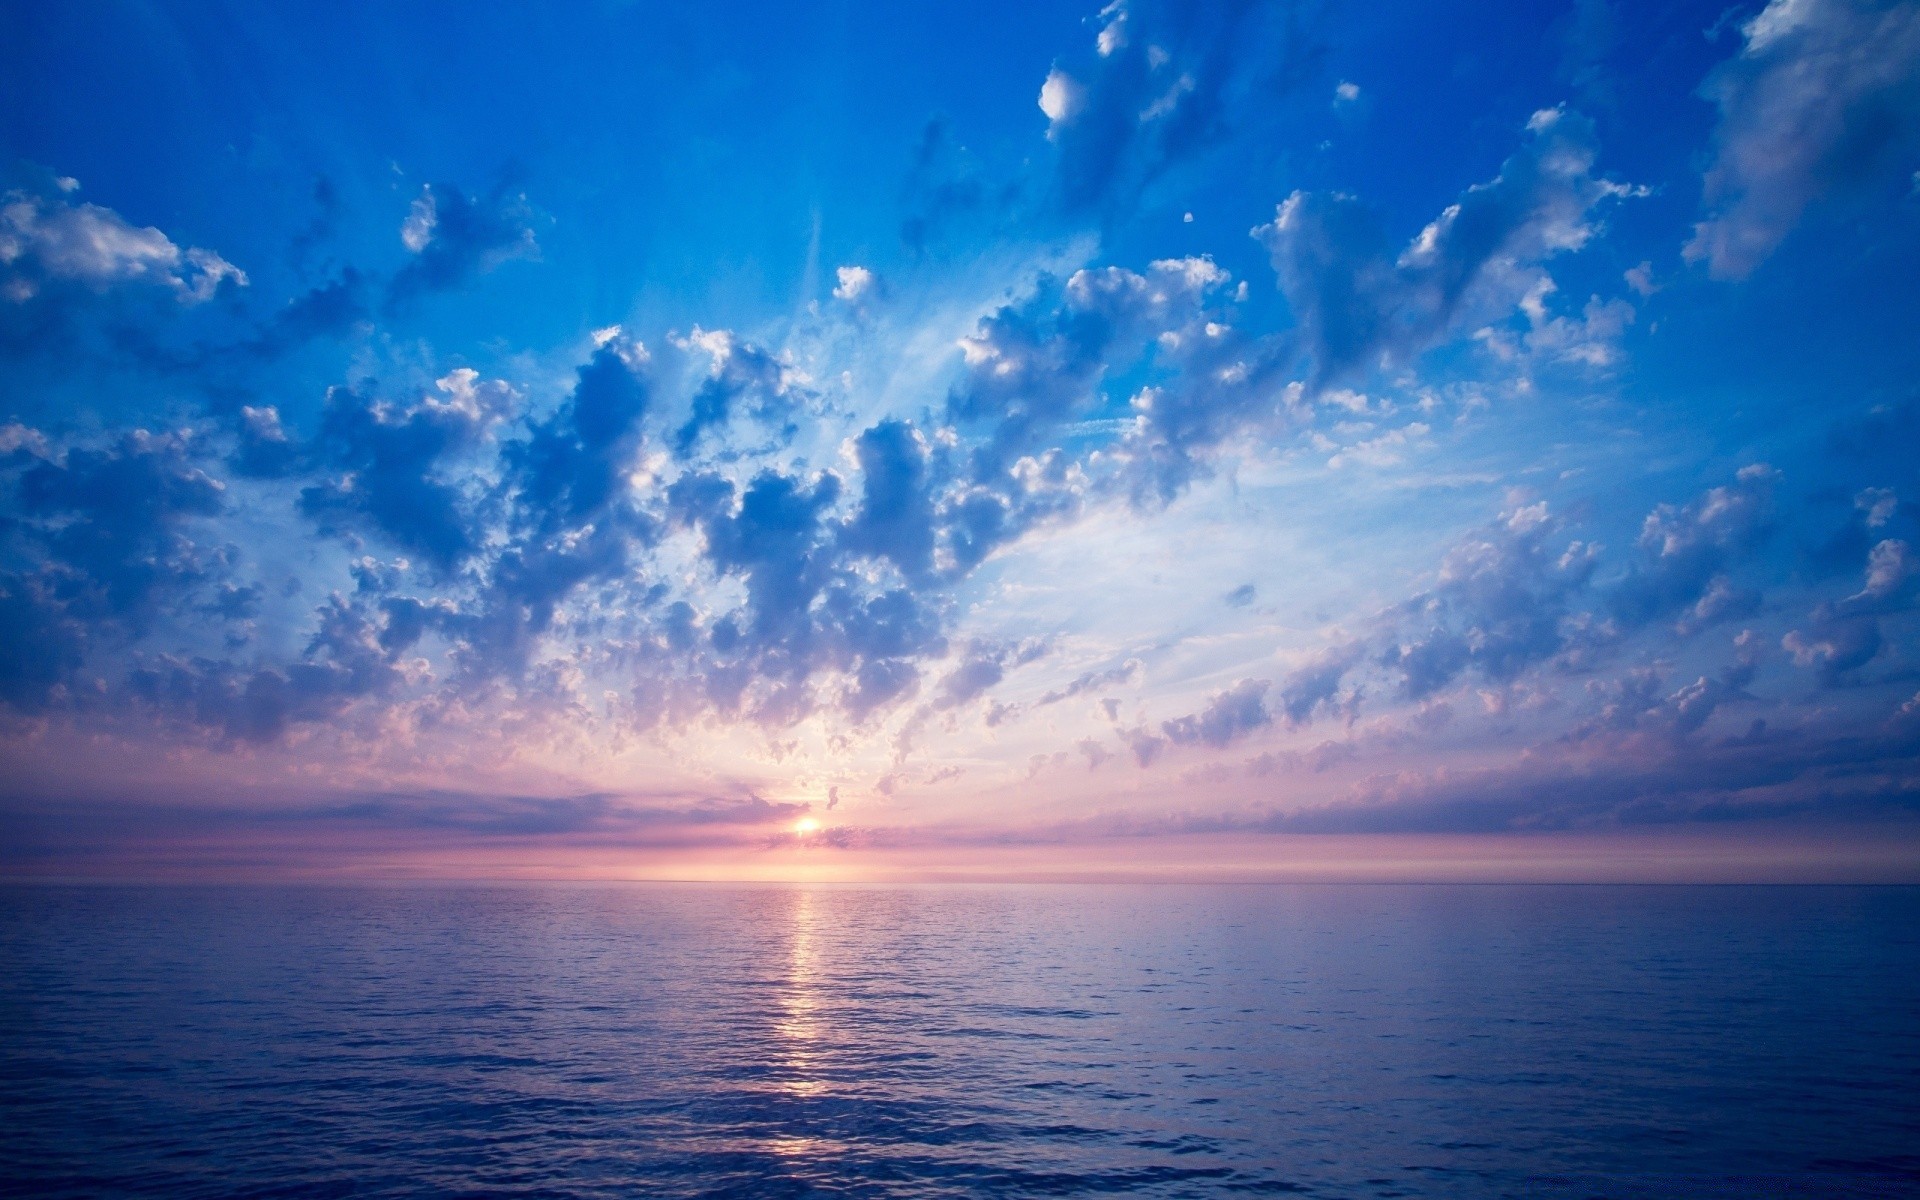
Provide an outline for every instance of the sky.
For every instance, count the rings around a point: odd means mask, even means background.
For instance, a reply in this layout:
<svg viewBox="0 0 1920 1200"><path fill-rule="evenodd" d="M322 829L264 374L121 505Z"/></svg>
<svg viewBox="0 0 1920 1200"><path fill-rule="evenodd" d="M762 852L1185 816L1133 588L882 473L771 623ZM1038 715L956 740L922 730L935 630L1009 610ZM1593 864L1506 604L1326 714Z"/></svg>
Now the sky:
<svg viewBox="0 0 1920 1200"><path fill-rule="evenodd" d="M1920 4L1872 2L1217 3L282 5L78 1L0 4L0 870L16 878L1055 878L1920 879Z"/></svg>

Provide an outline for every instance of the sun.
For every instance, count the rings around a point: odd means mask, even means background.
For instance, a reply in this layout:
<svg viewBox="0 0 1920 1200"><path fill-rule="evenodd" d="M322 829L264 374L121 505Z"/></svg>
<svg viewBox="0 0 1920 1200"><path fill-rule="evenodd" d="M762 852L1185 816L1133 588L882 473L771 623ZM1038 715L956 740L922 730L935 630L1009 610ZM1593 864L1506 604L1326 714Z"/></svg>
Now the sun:
<svg viewBox="0 0 1920 1200"><path fill-rule="evenodd" d="M820 830L820 822L812 817L799 819L795 826L795 833L804 836Z"/></svg>

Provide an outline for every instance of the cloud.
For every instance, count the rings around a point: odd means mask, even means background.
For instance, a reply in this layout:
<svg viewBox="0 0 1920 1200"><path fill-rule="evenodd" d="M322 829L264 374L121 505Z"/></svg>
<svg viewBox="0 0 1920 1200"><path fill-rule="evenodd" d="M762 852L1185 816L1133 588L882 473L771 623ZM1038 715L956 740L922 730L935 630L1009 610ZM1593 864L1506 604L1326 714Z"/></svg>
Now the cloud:
<svg viewBox="0 0 1920 1200"><path fill-rule="evenodd" d="M1114 266L1077 270L1063 283L1044 277L1033 295L1021 303L1005 305L980 321L974 332L960 342L966 375L948 396L948 417L966 425L989 423L989 433L973 454L976 478L984 481L1000 475L1018 458L1035 450L1075 414L1095 403L1095 387L1109 371L1121 370L1139 361L1153 346L1193 339L1209 294L1230 281L1227 273L1205 257L1155 260L1144 274Z"/></svg>
<svg viewBox="0 0 1920 1200"><path fill-rule="evenodd" d="M1004 676L1003 658L998 652L977 653L963 661L942 683L937 706L943 708L958 707L976 698L1000 682Z"/></svg>
<svg viewBox="0 0 1920 1200"><path fill-rule="evenodd" d="M1340 688L1348 672L1358 663L1364 652L1363 645L1355 643L1322 651L1287 676L1280 690L1280 709L1289 727L1305 726L1321 710L1334 711L1338 709Z"/></svg>
<svg viewBox="0 0 1920 1200"><path fill-rule="evenodd" d="M410 404L395 404L342 385L329 390L319 429L306 453L328 474L300 492L301 509L327 532L375 531L403 550L420 555L441 574L452 573L478 550L480 537L471 491L446 474L456 456L477 448L493 426L510 411L515 396L505 383L480 380L473 370L461 367L436 382L435 389Z"/></svg>
<svg viewBox="0 0 1920 1200"><path fill-rule="evenodd" d="M1059 204L1069 212L1108 210L1127 205L1168 170L1266 118L1274 99L1306 78L1319 50L1300 6L1233 0L1224 4L1195 5L1143 0L1118 0L1102 11L1092 55L1051 68L1036 100L1048 123L1047 137L1055 148L1055 187Z"/></svg>
<svg viewBox="0 0 1920 1200"><path fill-rule="evenodd" d="M707 331L697 327L682 343L684 347L704 353L710 359L709 371L692 397L690 414L678 431L673 443L676 454L683 459L692 457L704 437L724 430L737 414L743 400L756 418L777 427L782 436L791 436L796 427L790 421L791 410L806 394L793 373L771 353L724 330Z"/></svg>
<svg viewBox="0 0 1920 1200"><path fill-rule="evenodd" d="M1907 158L1920 142L1920 7L1877 0L1774 0L1742 27L1742 50L1710 76L1702 90L1720 109L1714 156L1705 174L1703 201L1708 213L1684 249L1688 261L1704 261L1714 278L1737 279L1749 275L1795 227L1808 207L1823 196L1862 188L1889 170L1911 171Z"/></svg>
<svg viewBox="0 0 1920 1200"><path fill-rule="evenodd" d="M854 448L862 479L861 504L842 532L841 541L847 550L889 560L909 582L924 582L933 571L936 527L927 448L921 435L909 423L890 419L868 428L855 439Z"/></svg>
<svg viewBox="0 0 1920 1200"><path fill-rule="evenodd" d="M918 562L896 539L901 527L865 504L847 526L833 519L843 486L839 476L828 471L806 476L764 469L743 490L711 472L688 472L667 490L672 522L701 532L703 557L714 574L742 582L746 600L738 610L714 615L704 641L692 644L692 674L704 690L704 701L720 713L745 715L768 726L787 726L809 715L828 699L819 690L823 677L848 677L836 701L857 722L912 695L922 674L918 663L945 655L939 595L875 583L854 568L868 553L898 551L911 563ZM949 685L942 696L961 700Z"/></svg>
<svg viewBox="0 0 1920 1200"><path fill-rule="evenodd" d="M13 535L28 542L41 558L36 583L17 579L11 590L19 603L32 596L55 602L65 615L83 620L116 620L138 629L149 623L171 591L218 577L226 567L223 553L195 542L190 535L195 520L218 516L225 507L225 487L198 464L192 439L182 434L154 434L140 429L99 447L73 446L57 457L37 457L15 450L10 466L18 471L11 503ZM43 626L54 618L43 615L34 622Z"/></svg>
<svg viewBox="0 0 1920 1200"><path fill-rule="evenodd" d="M530 665L535 640L549 631L566 599L592 582L624 580L631 575L634 552L658 539L661 521L639 504L630 480L645 446L645 421L653 400L645 347L614 334L608 337L578 371L570 396L548 419L531 422L524 437L509 440L501 449L501 490L508 506L501 541L474 612L466 618L440 622L461 640L464 667L471 677L522 676Z"/></svg>
<svg viewBox="0 0 1920 1200"><path fill-rule="evenodd" d="M1757 604L1757 597L1735 590L1724 573L1737 557L1754 550L1772 530L1773 494L1778 472L1764 463L1741 468L1733 484L1713 488L1686 505L1659 504L1644 520L1637 545L1641 557L1611 592L1610 607L1621 620L1636 626L1690 607L1694 625L1746 614Z"/></svg>
<svg viewBox="0 0 1920 1200"><path fill-rule="evenodd" d="M1202 745L1218 749L1226 747L1234 741L1271 725L1272 715L1265 706L1264 698L1271 686L1270 680L1241 679L1236 685L1213 696L1201 712L1163 722L1162 731L1168 741L1176 745Z"/></svg>
<svg viewBox="0 0 1920 1200"><path fill-rule="evenodd" d="M1515 679L1523 670L1557 656L1567 646L1566 624L1595 566L1591 551L1579 542L1563 543L1543 504L1517 509L1454 546L1443 559L1435 586L1401 605L1391 618L1380 662L1398 674L1401 691L1410 700L1422 700L1445 687L1470 668L1493 682Z"/></svg>
<svg viewBox="0 0 1920 1200"><path fill-rule="evenodd" d="M1072 680L1063 688L1050 691L1042 696L1036 703L1036 707L1048 706L1092 691L1129 684L1137 678L1143 669L1143 664L1137 659L1130 659L1120 665L1103 670L1086 672Z"/></svg>
<svg viewBox="0 0 1920 1200"><path fill-rule="evenodd" d="M400 239L413 258L389 281L388 304L402 304L423 294L461 287L510 259L536 257L539 249L531 224L532 214L525 195L498 188L486 197L469 197L456 187L427 185L413 202L400 230Z"/></svg>
<svg viewBox="0 0 1920 1200"><path fill-rule="evenodd" d="M82 666L88 645L89 622L69 613L47 579L15 573L0 573L0 636L0 699L17 711L36 714L65 692L66 680Z"/></svg>
<svg viewBox="0 0 1920 1200"><path fill-rule="evenodd" d="M117 867L192 847L203 856L229 854L277 873L353 861L390 862L395 855L459 846L477 849L563 846L625 850L761 844L768 829L788 826L811 807L803 802L772 800L747 792L714 795L616 792L526 794L438 789L309 793L273 806L247 806L192 799L152 799L139 803L90 795L53 802L16 793L0 795L1 853L9 865L57 863Z"/></svg>
<svg viewBox="0 0 1920 1200"><path fill-rule="evenodd" d="M850 304L857 303L875 292L878 285L878 277L867 267L856 265L847 265L836 268L837 285L832 293L835 298Z"/></svg>
<svg viewBox="0 0 1920 1200"><path fill-rule="evenodd" d="M1325 833L1506 832L1708 824L1749 821L1911 818L1920 807L1920 797L1900 781L1915 760L1911 748L1836 738L1817 745L1783 743L1758 754L1750 744L1609 757L1533 759L1481 770L1413 772L1372 780L1351 799L1269 819L1262 827L1275 832Z"/></svg>
<svg viewBox="0 0 1920 1200"><path fill-rule="evenodd" d="M1812 613L1809 628L1791 630L1782 639L1782 645L1796 666L1816 670L1822 682L1830 686L1840 684L1847 675L1874 660L1886 646L1879 622L1874 617L1841 613L1834 606L1823 604Z"/></svg>
<svg viewBox="0 0 1920 1200"><path fill-rule="evenodd" d="M90 203L72 203L70 188L64 195L44 196L16 190L0 195L0 303L26 304L51 286L69 284L100 293L112 288L145 285L167 289L183 304L198 304L213 298L225 284L241 288L248 284L247 274L211 250L180 246L155 227L136 227L110 209Z"/></svg>
<svg viewBox="0 0 1920 1200"><path fill-rule="evenodd" d="M949 119L936 115L922 128L903 187L901 241L917 255L924 254L951 232L989 223L997 227L1014 213L1022 191L1018 177L995 179L977 157L955 139Z"/></svg>
<svg viewBox="0 0 1920 1200"><path fill-rule="evenodd" d="M1279 205L1273 222L1255 228L1252 235L1268 248L1282 289L1297 318L1316 388L1386 360L1401 360L1421 351L1449 329L1457 313L1483 290L1482 303L1497 318L1512 311L1538 282L1538 264L1586 246L1600 230L1595 211L1603 201L1631 194L1635 190L1595 175L1596 152L1591 122L1562 108L1537 111L1527 125L1528 140L1491 181L1471 187L1395 254L1376 215L1350 195L1297 191Z"/></svg>

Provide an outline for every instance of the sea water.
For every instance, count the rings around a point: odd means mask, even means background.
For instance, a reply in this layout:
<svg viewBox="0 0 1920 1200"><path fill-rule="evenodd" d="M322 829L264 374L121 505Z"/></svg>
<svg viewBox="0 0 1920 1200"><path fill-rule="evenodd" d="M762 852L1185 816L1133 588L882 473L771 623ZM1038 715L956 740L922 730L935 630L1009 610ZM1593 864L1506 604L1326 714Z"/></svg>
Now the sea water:
<svg viewBox="0 0 1920 1200"><path fill-rule="evenodd" d="M0 1187L45 1196L1227 1196L1920 1196L1920 889L1769 887L1317 886L639 886L15 888L0 890Z"/></svg>

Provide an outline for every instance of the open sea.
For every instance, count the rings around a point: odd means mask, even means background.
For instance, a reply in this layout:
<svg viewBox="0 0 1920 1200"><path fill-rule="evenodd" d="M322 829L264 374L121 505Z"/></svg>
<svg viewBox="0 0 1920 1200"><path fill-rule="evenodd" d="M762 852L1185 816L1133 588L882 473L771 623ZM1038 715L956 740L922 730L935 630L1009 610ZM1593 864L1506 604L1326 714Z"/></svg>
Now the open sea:
<svg viewBox="0 0 1920 1200"><path fill-rule="evenodd" d="M1819 887L961 885L904 887L639 884L633 886L0 888L0 1188L21 1196L685 1196L898 1196L1723 1197L1920 1196L1920 889Z"/></svg>

